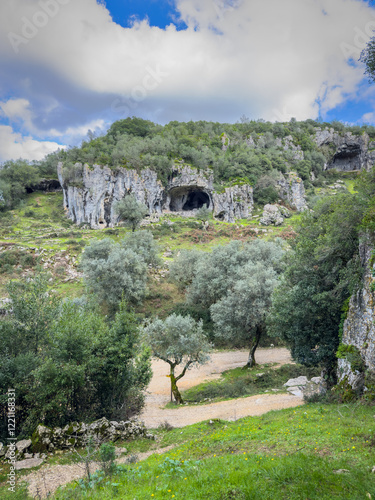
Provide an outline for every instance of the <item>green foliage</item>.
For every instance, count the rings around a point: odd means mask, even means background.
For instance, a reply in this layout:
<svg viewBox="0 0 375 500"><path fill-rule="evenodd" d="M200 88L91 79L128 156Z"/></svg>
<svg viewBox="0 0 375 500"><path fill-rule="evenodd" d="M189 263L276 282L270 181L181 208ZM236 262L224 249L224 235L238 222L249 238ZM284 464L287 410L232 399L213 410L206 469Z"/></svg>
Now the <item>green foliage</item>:
<svg viewBox="0 0 375 500"><path fill-rule="evenodd" d="M350 364L353 371L358 370L356 371L363 372L365 368L365 365L360 353L359 349L354 346L349 344L345 344L341 343L338 348L336 355L337 358L342 359L346 359Z"/></svg>
<svg viewBox="0 0 375 500"><path fill-rule="evenodd" d="M153 235L150 231L143 230L137 232L127 233L121 241L121 246L126 250L131 250L135 252L139 256L141 256L147 265L155 266L160 265L161 261L158 255L158 246L154 240Z"/></svg>
<svg viewBox="0 0 375 500"><path fill-rule="evenodd" d="M212 211L208 208L206 204L204 205L196 211L195 217L203 223L207 222L211 217L212 215Z"/></svg>
<svg viewBox="0 0 375 500"><path fill-rule="evenodd" d="M280 336L290 345L293 357L299 362L309 365L321 363L325 364L327 371L333 376L335 357L339 342L339 328L342 305L359 284L362 272L358 256L358 226L362 219L365 207L363 200L355 195L343 194L321 200L315 207L314 213L304 213L294 247L294 251L287 254L288 266L284 279L274 294L272 311L269 317L269 326L274 335Z"/></svg>
<svg viewBox="0 0 375 500"><path fill-rule="evenodd" d="M148 212L147 207L143 204L138 202L133 195L128 195L126 196L115 204L114 209L115 213L119 216L119 219L131 227L133 232L139 225L142 220Z"/></svg>
<svg viewBox="0 0 375 500"><path fill-rule="evenodd" d="M112 322L108 323L102 315L84 306L71 302L60 304L44 293L44 282L38 276L31 282L12 287L13 313L0 323L0 383L1 403L5 404L8 387L15 388L17 396L17 429L21 436L30 435L39 422L49 426L62 426L72 421L88 421L103 417L124 420L139 412L143 405L143 390L149 383L151 376L149 350L139 345L137 321L133 313L126 310L125 304L121 304ZM5 422L1 421L1 437L6 433Z"/></svg>
<svg viewBox="0 0 375 500"><path fill-rule="evenodd" d="M115 459L116 458L115 447L112 443L103 443L99 449L99 455L101 466L103 471L106 476L111 475L115 472L116 468Z"/></svg>
<svg viewBox="0 0 375 500"><path fill-rule="evenodd" d="M81 266L84 273L84 277L88 290L95 295L102 304L106 304L111 310L115 310L122 299L135 303L140 301L145 294L147 277L147 265L142 255L138 254L134 245L135 241L130 242L134 249L126 247L126 240L123 244L117 243L108 238L101 240L94 240L86 247L81 260Z"/></svg>
<svg viewBox="0 0 375 500"><path fill-rule="evenodd" d="M177 386L177 381L184 376L186 372L189 368L203 364L207 362L209 358L208 354L211 348L206 336L203 331L203 326L201 321L197 323L194 319L189 316L180 316L173 313L164 320L157 318L152 321L148 321L141 329L141 334L145 341L150 347L153 355L169 364L170 370L171 388L177 403L182 403L182 399ZM174 372L175 366L183 365L182 372L176 377Z"/></svg>
<svg viewBox="0 0 375 500"><path fill-rule="evenodd" d="M25 196L28 188L32 187L39 182L40 176L37 168L26 161L21 159L14 161L8 161L3 164L0 170L0 209L7 209L14 208Z"/></svg>
<svg viewBox="0 0 375 500"><path fill-rule="evenodd" d="M360 61L364 63L366 68L365 73L368 77L369 80L372 84L375 80L375 39L373 36L369 41L366 46L362 51L360 57Z"/></svg>

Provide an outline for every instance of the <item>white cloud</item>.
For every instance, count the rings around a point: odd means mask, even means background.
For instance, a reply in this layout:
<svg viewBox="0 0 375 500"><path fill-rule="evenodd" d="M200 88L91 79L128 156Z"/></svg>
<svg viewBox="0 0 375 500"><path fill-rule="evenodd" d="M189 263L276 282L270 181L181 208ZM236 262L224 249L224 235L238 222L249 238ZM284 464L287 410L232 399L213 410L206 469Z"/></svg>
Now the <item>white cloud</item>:
<svg viewBox="0 0 375 500"><path fill-rule="evenodd" d="M12 127L5 125L0 125L0 162L8 160L21 158L29 160L41 160L46 155L55 151L59 148L63 148L66 146L62 146L54 142L38 141L29 136L25 137L20 134L13 131Z"/></svg>
<svg viewBox="0 0 375 500"><path fill-rule="evenodd" d="M130 28L124 28L114 23L104 5L91 0L49 0L57 7L55 15L41 15L41 2L34 0L3 0L0 6L0 30L9 40L0 46L0 57L15 59L21 66L24 60L51 69L67 81L89 91L119 95L133 103L152 101L184 103L185 108L180 110L182 116L189 111L189 103L198 100L216 101L218 107L224 102L232 101L234 109L240 108L247 115L253 118L277 119L294 117L301 119L318 116L318 98L323 113L342 102L349 96L354 94L363 76L363 68L348 63L349 56L357 60L361 49L375 25L374 10L364 3L357 0L210 0L175 0L182 19L189 25L187 30L177 31L172 24L164 30L149 26L147 22L136 23ZM34 27L38 20L41 27ZM24 36L21 43L17 36Z"/></svg>

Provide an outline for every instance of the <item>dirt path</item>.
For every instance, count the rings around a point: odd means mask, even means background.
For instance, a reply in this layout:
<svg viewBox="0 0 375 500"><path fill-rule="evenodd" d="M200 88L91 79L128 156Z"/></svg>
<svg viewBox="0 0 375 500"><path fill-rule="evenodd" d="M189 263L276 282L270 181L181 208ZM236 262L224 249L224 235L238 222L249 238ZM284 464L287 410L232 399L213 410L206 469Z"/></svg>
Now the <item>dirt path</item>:
<svg viewBox="0 0 375 500"><path fill-rule="evenodd" d="M268 394L197 406L182 407L177 409L168 410L162 408L170 399L170 381L167 376L170 367L164 362L155 359L152 363L153 377L148 388L145 408L140 418L144 421L148 428L155 428L166 421L175 427L181 427L209 419L218 418L225 420L235 420L242 417L253 415L260 415L269 411L297 406L303 404L303 399L287 394ZM52 493L60 486L84 477L84 471L82 466L76 464L68 465L46 465L22 478L29 483L28 489L31 496L35 497L38 493L41 498L46 498L49 492ZM210 363L199 368L190 370L179 382L179 388L183 390L198 384L205 380L217 379L223 371L246 364L248 352L244 351L231 351L227 352L213 353ZM272 363L285 364L291 361L288 349L274 348L270 349L258 349L256 359L259 364ZM143 460L154 453L164 453L174 447L170 446L166 448L158 449L138 454L138 461ZM92 472L98 469L99 465L94 463L91 467ZM126 457L122 457L116 461L122 463L126 462Z"/></svg>
<svg viewBox="0 0 375 500"><path fill-rule="evenodd" d="M159 360L152 360L153 377L148 388L145 407L141 417L148 428L155 428L166 421L175 427L181 427L212 418L218 418L226 420L235 420L242 417L262 414L272 410L280 409L297 406L303 403L303 399L287 394L273 394L249 397L197 406L182 407L177 409L164 409L165 404L170 400L170 380L167 376L169 372L169 364ZM189 371L178 383L180 390L185 390L206 380L211 380L219 378L221 373L226 370L242 366L247 362L248 351L226 351L212 354L210 363ZM258 364L272 363L285 364L291 362L290 352L284 348L270 348L268 349L257 349L256 358Z"/></svg>

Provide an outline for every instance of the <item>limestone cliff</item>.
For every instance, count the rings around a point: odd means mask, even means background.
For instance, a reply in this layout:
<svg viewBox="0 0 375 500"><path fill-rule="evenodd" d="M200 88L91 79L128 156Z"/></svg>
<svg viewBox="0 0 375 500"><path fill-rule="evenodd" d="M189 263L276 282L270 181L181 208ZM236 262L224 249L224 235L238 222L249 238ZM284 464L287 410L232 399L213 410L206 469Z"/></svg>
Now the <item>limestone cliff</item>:
<svg viewBox="0 0 375 500"><path fill-rule="evenodd" d="M371 286L375 282L373 276L373 266L371 263L372 248L366 243L360 244L360 254L361 262L365 270L363 278L363 288L351 297L349 307L347 318L344 324L342 343L347 346L348 356L338 360L338 375L340 380L346 379L354 389L360 389L364 381L363 369L358 369L363 362L363 368L375 372L375 310L374 293Z"/></svg>
<svg viewBox="0 0 375 500"><path fill-rule="evenodd" d="M330 153L331 159L326 165L326 169L334 169L341 171L370 170L375 162L375 141L371 141L366 131L360 135L355 135L351 132L346 132L343 134L338 133L332 128L326 128L322 130L318 129L315 135L314 139L318 147L328 149Z"/></svg>
<svg viewBox="0 0 375 500"><path fill-rule="evenodd" d="M237 219L251 216L253 205L253 191L250 185L234 185L219 193L214 190L212 171L200 171L185 164L176 164L171 171L167 186L163 186L157 178L157 173L150 169L145 169L138 172L132 169L119 168L115 170L97 165L92 166L77 164L73 168L80 174L71 180L60 162L58 166L58 176L64 192L64 206L69 217L78 224L87 223L94 228L112 227L119 221L114 211L114 203L128 194L134 195L138 201L144 203L149 210L149 214L167 212L188 212L199 208L204 205L212 209L214 216L227 222L233 222Z"/></svg>

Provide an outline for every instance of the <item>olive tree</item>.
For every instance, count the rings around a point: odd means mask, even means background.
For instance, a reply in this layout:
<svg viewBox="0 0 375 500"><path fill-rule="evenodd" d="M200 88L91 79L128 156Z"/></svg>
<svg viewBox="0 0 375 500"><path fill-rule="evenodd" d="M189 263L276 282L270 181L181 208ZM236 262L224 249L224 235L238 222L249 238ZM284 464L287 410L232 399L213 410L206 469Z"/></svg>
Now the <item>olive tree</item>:
<svg viewBox="0 0 375 500"><path fill-rule="evenodd" d="M260 262L247 264L243 270L244 279L238 280L227 294L210 307L211 316L214 322L215 326L216 335L231 340L246 342L249 346L249 355L246 367L252 368L255 364L255 352L262 335L265 331L265 320L271 304L272 293L278 281L278 277L276 272L273 268L265 266Z"/></svg>
<svg viewBox="0 0 375 500"><path fill-rule="evenodd" d="M85 250L82 256L81 263L81 267L84 273L84 278L89 292L94 294L101 303L106 303L112 310L116 309L122 298L133 303L139 302L143 297L146 289L147 273L147 265L142 256L137 253L135 249L127 248L123 248L120 243L116 243L109 238L104 238L106 239L93 241Z"/></svg>
<svg viewBox="0 0 375 500"><path fill-rule="evenodd" d="M182 397L177 386L177 382L184 376L189 368L206 363L210 359L208 354L211 349L211 345L203 331L202 321L196 322L192 317L173 314L163 320L157 318L145 324L141 329L142 335L145 341L150 347L154 356L164 361L170 365L170 373L171 389L177 404L183 403ZM177 376L175 372L176 367L181 365L182 370Z"/></svg>
<svg viewBox="0 0 375 500"><path fill-rule="evenodd" d="M119 219L125 221L125 223L131 227L133 232L134 232L142 220L148 212L147 208L144 204L137 201L134 195L126 195L123 199L119 201L115 204L114 209L115 213L119 216Z"/></svg>

